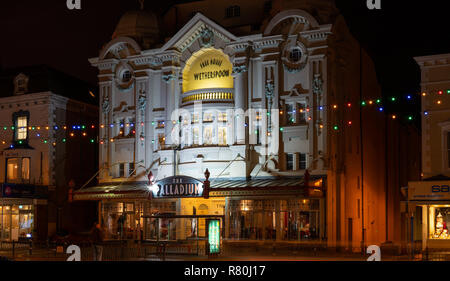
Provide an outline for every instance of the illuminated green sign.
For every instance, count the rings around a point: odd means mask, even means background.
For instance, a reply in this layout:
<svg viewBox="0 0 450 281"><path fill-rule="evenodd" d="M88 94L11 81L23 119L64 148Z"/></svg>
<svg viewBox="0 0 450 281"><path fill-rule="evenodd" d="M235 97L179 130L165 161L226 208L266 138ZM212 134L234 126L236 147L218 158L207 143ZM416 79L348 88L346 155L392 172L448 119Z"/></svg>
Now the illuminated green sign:
<svg viewBox="0 0 450 281"><path fill-rule="evenodd" d="M220 253L220 224L219 220L209 220L208 225L208 232L209 252L211 254L216 254Z"/></svg>

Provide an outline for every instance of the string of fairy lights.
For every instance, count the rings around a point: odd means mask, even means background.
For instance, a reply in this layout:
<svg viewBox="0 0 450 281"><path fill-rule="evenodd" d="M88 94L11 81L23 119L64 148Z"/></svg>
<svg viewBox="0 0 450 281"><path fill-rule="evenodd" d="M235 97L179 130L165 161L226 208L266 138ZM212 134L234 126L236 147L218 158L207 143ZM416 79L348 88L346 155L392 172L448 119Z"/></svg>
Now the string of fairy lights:
<svg viewBox="0 0 450 281"><path fill-rule="evenodd" d="M156 129L165 128L166 121L175 124L180 124L182 121L165 120L157 117L157 119L138 123L132 122L114 122L109 124L91 125L82 124L66 125L68 124L54 125L30 125L26 127L18 127L9 125L0 125L0 142L4 145L10 143L12 138L11 131L14 135L18 129L28 129L27 134L27 139L39 139L41 142L55 146L58 142L65 143L71 139L77 137L81 137L87 139L89 143L93 144L97 143L104 144L109 140L100 139L98 131L103 129L112 128L119 128L119 136L125 137L125 128L127 128L128 136L135 136L136 132L136 126L144 126L149 123ZM438 90L431 92L425 92L414 95L410 94L402 96L394 96L387 98L382 98L366 99L355 103L350 101L343 104L322 105L317 107L318 111L330 110L337 111L341 109L350 110L354 108L358 105L362 107L375 107L380 113L386 113L386 106L398 104L404 101L411 102L415 99L415 96L424 97L435 95L438 98L432 102L438 106L443 105L443 97L450 96L450 89L446 90ZM300 113L305 113L305 122L311 121L312 117L308 115L315 107L307 107L303 109L292 109L290 112L282 109L279 112L280 116L284 115L291 116ZM390 113L389 118L394 120L402 117L407 121L414 121L414 114L408 113L402 115L398 113ZM350 126L354 123L352 120L341 120L340 124L332 124L328 127L334 131L339 131L341 125ZM56 139L49 136L52 129L55 133L63 131ZM425 117L430 116L430 111L425 111L420 113ZM319 123L319 129L324 129L325 125ZM21 144L26 140L17 140L16 144ZM286 126L279 128L282 133ZM294 118L286 121L295 122ZM261 120L261 116L257 116L257 120ZM115 140L110 138L109 142L113 142ZM13 148L15 144L8 144ZM226 122L226 118L220 121ZM250 126L246 122L245 127ZM143 135L140 140L144 140ZM152 144L156 141L152 139ZM268 117L271 113L267 112Z"/></svg>

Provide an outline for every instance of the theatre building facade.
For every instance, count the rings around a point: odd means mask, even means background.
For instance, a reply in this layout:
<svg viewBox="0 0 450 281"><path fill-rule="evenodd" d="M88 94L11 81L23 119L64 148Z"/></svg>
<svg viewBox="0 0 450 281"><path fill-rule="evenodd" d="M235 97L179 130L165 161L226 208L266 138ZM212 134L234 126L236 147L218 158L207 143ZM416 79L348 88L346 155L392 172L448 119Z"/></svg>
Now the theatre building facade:
<svg viewBox="0 0 450 281"><path fill-rule="evenodd" d="M360 132L360 84L364 85L364 95L375 99L380 93L371 61L350 34L331 1L256 1L240 6L219 0L212 5L194 2L175 6L159 17L145 10L127 12L120 20L110 41L90 63L99 70L100 105L99 186L74 191L74 200L98 200L99 219L106 230L107 239L132 239L177 241L206 235L205 222L212 218L219 219L223 241L318 241L334 246L349 237L348 248L359 247L362 240L382 240L376 235L385 231L383 221L385 213L374 209L384 199L384 170L375 143L381 143L378 126L373 126L377 110L367 111L361 116L366 122L364 130ZM365 177L367 194L380 192L379 196L366 199L361 198L361 175L360 134L367 138ZM364 227L362 212L366 212L366 221L376 221ZM360 68L367 74L359 78ZM311 16L320 10L320 17ZM170 34L165 41L163 32ZM362 211L355 206L366 206Z"/></svg>

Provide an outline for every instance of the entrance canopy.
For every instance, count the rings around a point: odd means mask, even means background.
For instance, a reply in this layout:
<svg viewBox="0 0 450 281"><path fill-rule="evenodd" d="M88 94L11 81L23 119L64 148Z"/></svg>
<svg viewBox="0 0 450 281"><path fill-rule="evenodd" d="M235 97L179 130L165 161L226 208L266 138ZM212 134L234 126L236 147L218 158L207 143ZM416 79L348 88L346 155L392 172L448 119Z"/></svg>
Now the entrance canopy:
<svg viewBox="0 0 450 281"><path fill-rule="evenodd" d="M305 187L303 178L279 179L264 179L242 180L211 180L209 197L222 197L238 195L279 195L302 194L306 196L318 197L322 197L325 184L325 176L311 176L308 187ZM128 182L130 183L104 185L86 188L74 191L74 200L92 200L115 199L149 199L151 196L151 191L147 182Z"/></svg>

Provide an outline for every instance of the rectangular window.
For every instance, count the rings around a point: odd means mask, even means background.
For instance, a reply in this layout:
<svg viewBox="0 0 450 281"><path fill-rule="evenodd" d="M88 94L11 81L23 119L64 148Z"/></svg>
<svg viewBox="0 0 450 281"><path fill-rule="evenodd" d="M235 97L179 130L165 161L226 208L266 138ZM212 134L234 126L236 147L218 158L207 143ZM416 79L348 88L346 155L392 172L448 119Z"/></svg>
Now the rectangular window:
<svg viewBox="0 0 450 281"><path fill-rule="evenodd" d="M192 118L191 122L194 123L194 124L199 122L199 114L195 113L193 115L192 113Z"/></svg>
<svg viewBox="0 0 450 281"><path fill-rule="evenodd" d="M11 159L7 159L7 182L9 183L13 183L18 181L20 176L19 175L19 158L9 158Z"/></svg>
<svg viewBox="0 0 450 281"><path fill-rule="evenodd" d="M22 181L25 182L29 182L30 178L30 158L22 158L22 165L21 169L22 173L21 172Z"/></svg>
<svg viewBox="0 0 450 281"><path fill-rule="evenodd" d="M129 176L131 176L135 174L135 164L133 163L129 163L129 173L128 171Z"/></svg>
<svg viewBox="0 0 450 281"><path fill-rule="evenodd" d="M16 123L17 131L16 140L26 140L27 138L27 129L28 131L27 117L25 116L19 116L18 118L17 116Z"/></svg>
<svg viewBox="0 0 450 281"><path fill-rule="evenodd" d="M164 128L165 126L165 122L162 120L158 121L157 122L157 128Z"/></svg>
<svg viewBox="0 0 450 281"><path fill-rule="evenodd" d="M306 154L302 153L299 154L298 164L299 170L306 170Z"/></svg>
<svg viewBox="0 0 450 281"><path fill-rule="evenodd" d="M203 118L203 122L212 122L213 120L213 114L211 113L205 113Z"/></svg>
<svg viewBox="0 0 450 281"><path fill-rule="evenodd" d="M204 130L204 135L203 140L204 144L211 145L212 143L212 127L206 127Z"/></svg>
<svg viewBox="0 0 450 281"><path fill-rule="evenodd" d="M305 123L307 118L307 110L305 104L301 103L297 103L296 107L296 111L297 123Z"/></svg>
<svg viewBox="0 0 450 281"><path fill-rule="evenodd" d="M225 146L226 145L227 145L226 135L227 131L227 128L225 127L219 127L218 131L219 141L219 145Z"/></svg>
<svg viewBox="0 0 450 281"><path fill-rule="evenodd" d="M286 104L286 112L287 124L291 125L292 124L296 123L296 112L293 105L291 104Z"/></svg>
<svg viewBox="0 0 450 281"><path fill-rule="evenodd" d="M192 130L193 138L193 144L195 145L199 145L199 129L198 127L194 127Z"/></svg>
<svg viewBox="0 0 450 281"><path fill-rule="evenodd" d="M120 163L119 166L119 177L125 177L125 165L124 163Z"/></svg>
<svg viewBox="0 0 450 281"><path fill-rule="evenodd" d="M294 155L292 154L286 154L286 170L291 171L294 169Z"/></svg>
<svg viewBox="0 0 450 281"><path fill-rule="evenodd" d="M29 183L30 179L30 158L8 158L7 161L6 170L7 168L6 178L6 182L13 183Z"/></svg>
<svg viewBox="0 0 450 281"><path fill-rule="evenodd" d="M221 122L227 122L227 114L225 113L219 113L218 121Z"/></svg>
<svg viewBox="0 0 450 281"><path fill-rule="evenodd" d="M159 133L158 136L158 150L162 149L163 147L164 149L165 143L165 137L164 133Z"/></svg>

